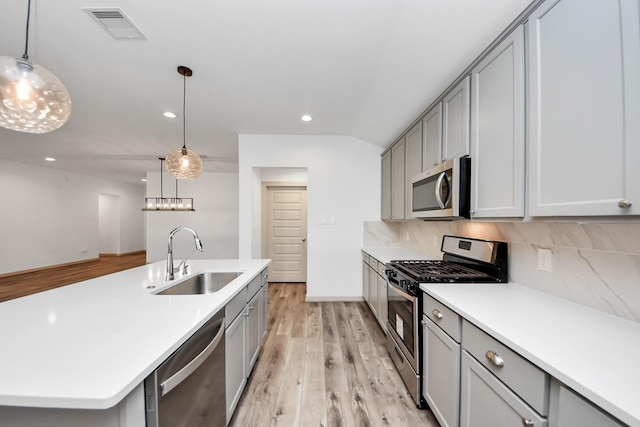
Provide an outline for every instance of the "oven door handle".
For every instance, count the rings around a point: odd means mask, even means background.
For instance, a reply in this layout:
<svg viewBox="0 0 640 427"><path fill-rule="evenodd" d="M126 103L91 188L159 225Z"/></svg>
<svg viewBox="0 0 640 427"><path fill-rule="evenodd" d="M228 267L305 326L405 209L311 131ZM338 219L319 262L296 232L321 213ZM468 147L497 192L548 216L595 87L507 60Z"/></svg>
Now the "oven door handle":
<svg viewBox="0 0 640 427"><path fill-rule="evenodd" d="M388 288L390 290L394 292L399 296L407 300L413 302L411 303L415 302L416 298L415 296L410 295L403 291L399 289L395 286L391 284Z"/></svg>

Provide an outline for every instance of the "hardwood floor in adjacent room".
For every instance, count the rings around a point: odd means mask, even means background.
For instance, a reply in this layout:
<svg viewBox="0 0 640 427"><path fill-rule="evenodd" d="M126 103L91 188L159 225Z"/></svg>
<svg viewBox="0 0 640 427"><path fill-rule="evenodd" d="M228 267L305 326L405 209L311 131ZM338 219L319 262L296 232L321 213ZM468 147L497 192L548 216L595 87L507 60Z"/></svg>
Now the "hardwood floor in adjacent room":
<svg viewBox="0 0 640 427"><path fill-rule="evenodd" d="M75 263L43 268L30 271L0 276L0 302L63 286L144 265L146 261L146 251L140 251L121 255L106 255L102 254L96 259Z"/></svg>
<svg viewBox="0 0 640 427"><path fill-rule="evenodd" d="M430 411L418 409L404 385L387 353L385 335L365 302L305 303L306 284L271 283L269 287L268 334L260 356L229 427L262 427L266 426L307 427L311 426L334 427L417 426L438 427Z"/></svg>

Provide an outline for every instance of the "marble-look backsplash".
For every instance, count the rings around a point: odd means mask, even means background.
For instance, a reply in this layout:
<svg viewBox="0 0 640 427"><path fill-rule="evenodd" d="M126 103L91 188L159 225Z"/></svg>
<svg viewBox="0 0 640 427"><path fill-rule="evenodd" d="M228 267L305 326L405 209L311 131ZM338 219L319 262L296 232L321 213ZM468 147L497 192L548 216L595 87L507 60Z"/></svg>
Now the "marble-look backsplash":
<svg viewBox="0 0 640 427"><path fill-rule="evenodd" d="M640 223L620 223L614 224L594 223L508 222L485 223L466 221L415 221L393 222L371 221L364 223L364 246L388 246L409 248L435 259L441 258L440 245L442 236L446 234L509 242L509 280L529 287L636 322L640 322ZM538 248L550 249L552 253L552 266L550 272L538 270ZM528 309L523 306L523 314Z"/></svg>

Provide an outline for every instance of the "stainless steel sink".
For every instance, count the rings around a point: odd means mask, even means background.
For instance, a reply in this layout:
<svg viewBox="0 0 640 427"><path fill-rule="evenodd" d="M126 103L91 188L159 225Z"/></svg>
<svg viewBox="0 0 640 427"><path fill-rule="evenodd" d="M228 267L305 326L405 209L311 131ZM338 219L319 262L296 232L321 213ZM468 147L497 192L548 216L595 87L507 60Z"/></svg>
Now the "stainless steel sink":
<svg viewBox="0 0 640 427"><path fill-rule="evenodd" d="M184 295L203 294L214 293L218 291L242 274L242 272L208 272L198 274L176 284L162 291L157 293L157 295Z"/></svg>

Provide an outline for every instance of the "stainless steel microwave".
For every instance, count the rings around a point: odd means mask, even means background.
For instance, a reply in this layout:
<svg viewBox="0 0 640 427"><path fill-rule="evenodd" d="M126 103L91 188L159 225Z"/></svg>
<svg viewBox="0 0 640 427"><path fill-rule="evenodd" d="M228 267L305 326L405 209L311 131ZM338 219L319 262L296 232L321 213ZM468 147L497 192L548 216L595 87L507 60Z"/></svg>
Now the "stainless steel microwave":
<svg viewBox="0 0 640 427"><path fill-rule="evenodd" d="M411 209L413 217L425 219L443 219L470 218L470 194L471 164L469 156L447 160L440 164L417 175L412 178Z"/></svg>

